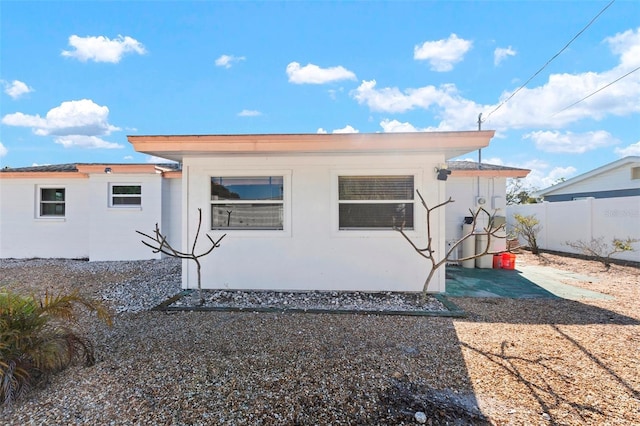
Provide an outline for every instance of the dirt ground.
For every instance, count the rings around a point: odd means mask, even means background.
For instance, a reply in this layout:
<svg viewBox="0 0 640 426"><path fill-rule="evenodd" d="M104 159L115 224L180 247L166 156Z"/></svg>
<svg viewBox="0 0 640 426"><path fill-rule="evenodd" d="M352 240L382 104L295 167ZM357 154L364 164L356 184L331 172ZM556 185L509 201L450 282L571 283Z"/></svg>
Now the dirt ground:
<svg viewBox="0 0 640 426"><path fill-rule="evenodd" d="M518 263L548 266L589 276L592 280L581 282L569 281L568 284L614 296L614 300L531 300L454 298L454 302L468 312L469 318L453 321L475 395L483 412L496 424L596 424L640 424L640 307L640 270L634 267L614 265L607 272L601 263L553 254L534 255L523 252L518 254Z"/></svg>
<svg viewBox="0 0 640 426"><path fill-rule="evenodd" d="M468 313L467 318L452 318L355 315L204 312L117 314L113 328L108 329L89 319L78 324L94 339L99 362L93 367L74 367L52 378L46 387L39 387L12 407L0 410L0 424L160 424L179 425L232 424L280 425L415 424L415 411L425 411L428 424L559 425L640 425L640 268L613 265L608 272L596 262L549 254L538 256L519 252L517 264L541 264L589 276L588 281L567 283L611 295L612 300L514 299L449 298ZM68 290L75 287L94 295L103 288L149 272L144 267L98 274L54 266L22 268L15 265L0 269L0 285L29 289Z"/></svg>

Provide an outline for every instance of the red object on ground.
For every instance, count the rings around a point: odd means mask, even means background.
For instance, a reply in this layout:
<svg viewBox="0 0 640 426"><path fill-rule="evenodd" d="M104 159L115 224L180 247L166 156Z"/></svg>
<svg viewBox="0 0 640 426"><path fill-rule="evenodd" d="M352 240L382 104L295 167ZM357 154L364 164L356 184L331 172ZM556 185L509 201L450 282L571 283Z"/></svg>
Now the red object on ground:
<svg viewBox="0 0 640 426"><path fill-rule="evenodd" d="M493 257L493 269L498 269L502 268L502 254L494 254Z"/></svg>
<svg viewBox="0 0 640 426"><path fill-rule="evenodd" d="M516 254L510 253L504 252L506 253L502 253L502 269L507 269L511 270L515 269L516 258Z"/></svg>

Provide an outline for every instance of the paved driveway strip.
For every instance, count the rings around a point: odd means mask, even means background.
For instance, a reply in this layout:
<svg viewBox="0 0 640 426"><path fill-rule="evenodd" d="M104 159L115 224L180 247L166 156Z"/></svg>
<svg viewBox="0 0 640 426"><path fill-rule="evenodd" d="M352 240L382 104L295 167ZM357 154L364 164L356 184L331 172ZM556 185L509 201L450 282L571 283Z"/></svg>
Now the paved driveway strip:
<svg viewBox="0 0 640 426"><path fill-rule="evenodd" d="M560 298L572 300L595 299L612 299L611 296L577 287L566 283L573 281L577 282L581 281L592 282L595 278L565 271L552 267L533 265L520 265L514 270L447 267L447 288L446 295L454 297L499 297L520 299L543 298Z"/></svg>

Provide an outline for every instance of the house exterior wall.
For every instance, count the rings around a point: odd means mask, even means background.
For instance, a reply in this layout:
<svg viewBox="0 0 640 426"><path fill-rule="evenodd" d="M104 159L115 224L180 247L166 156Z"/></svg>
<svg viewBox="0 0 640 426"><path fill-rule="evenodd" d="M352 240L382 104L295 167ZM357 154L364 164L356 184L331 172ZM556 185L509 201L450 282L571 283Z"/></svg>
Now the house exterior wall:
<svg viewBox="0 0 640 426"><path fill-rule="evenodd" d="M17 179L0 179L0 205L1 209L0 228L0 258L89 258L90 204L86 202L89 197L88 179L49 178L45 179L22 178ZM38 192L41 187L65 188L65 217L56 217L38 218Z"/></svg>
<svg viewBox="0 0 640 426"><path fill-rule="evenodd" d="M0 178L0 258L87 258L92 261L155 259L161 257L139 241L143 238L134 231L152 232L156 223L161 224L163 215L162 198L162 175L155 173L93 173L89 174L71 173L60 177ZM39 207L39 191L41 187L65 188L65 217L38 217ZM139 184L142 188L142 205L134 207L110 207L111 184ZM179 179L174 179L165 195L171 194L165 202L170 204L168 212L176 215L169 228L179 230L180 188ZM179 244L179 232L174 237Z"/></svg>
<svg viewBox="0 0 640 426"><path fill-rule="evenodd" d="M586 242L603 237L606 243L611 243L613 238L625 239L630 238L640 239L640 196L602 199L589 199L558 202L508 206L508 222L511 226L515 223L514 216L517 212L524 216L534 215L540 221L541 229L538 235L538 244L540 248L555 251L580 254L578 251L566 245L567 241L572 242L581 241ZM635 251L616 254L613 258L625 260L640 262L640 243L635 243ZM525 240L520 243L526 244Z"/></svg>
<svg viewBox="0 0 640 426"><path fill-rule="evenodd" d="M462 231L462 226L464 218L471 215L470 210L475 212L482 205L489 213L504 217L506 213L506 177L487 177L455 176L455 170L446 183L446 198L450 197L455 201L446 206L446 238L448 248L463 236ZM506 239L493 239L491 246L491 251L503 251L506 247ZM483 227L487 225L486 216L479 215L478 227ZM478 197L485 199L485 204L478 204ZM453 255L457 258L461 257L461 250Z"/></svg>
<svg viewBox="0 0 640 426"><path fill-rule="evenodd" d="M181 248L182 216L182 178L173 178L162 180L162 222L160 225L162 232L167 238L172 247L179 249Z"/></svg>
<svg viewBox="0 0 640 426"><path fill-rule="evenodd" d="M210 229L211 212L210 176L285 175L284 216L284 231L229 230L220 247L202 259L202 288L237 289L303 290L421 291L428 271L428 262L419 256L396 230L359 231L338 229L338 199L337 178L341 175L411 174L415 176L415 184L430 205L434 205L444 200L444 182L435 180L434 165L444 162L444 154L411 154L399 155L365 154L352 155L328 154L273 155L235 155L212 157L184 157L183 162L183 247L190 247L196 234L198 207L203 211L203 229L216 240L225 232ZM423 207L417 202L414 207L415 230L407 232L420 247L426 245ZM435 248L442 254L444 247L444 213L436 212L432 226ZM193 262L185 261L183 265L183 288L197 288L196 270ZM428 290L434 292L444 291L444 267L435 276ZM202 234L199 239L200 251L208 248L207 240Z"/></svg>
<svg viewBox="0 0 640 426"><path fill-rule="evenodd" d="M91 261L135 260L150 259L158 259L162 256L158 253L154 253L140 242L142 237L134 231L138 230L148 233L153 231L156 223L160 226L162 222L162 175L156 174L117 173L119 174L91 174L89 180L89 196L86 202L90 207L89 257ZM132 185L141 185L142 199L142 206L128 207L113 207L109 205L110 189L111 184Z"/></svg>

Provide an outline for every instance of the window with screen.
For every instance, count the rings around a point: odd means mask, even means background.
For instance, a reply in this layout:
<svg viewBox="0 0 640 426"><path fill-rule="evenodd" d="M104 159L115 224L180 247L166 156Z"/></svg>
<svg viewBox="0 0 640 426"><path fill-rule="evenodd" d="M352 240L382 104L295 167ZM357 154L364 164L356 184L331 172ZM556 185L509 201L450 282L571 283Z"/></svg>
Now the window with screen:
<svg viewBox="0 0 640 426"><path fill-rule="evenodd" d="M356 229L391 229L402 226L406 229L413 229L414 223L414 175L375 175L373 176L338 176L338 183L339 229L343 230Z"/></svg>
<svg viewBox="0 0 640 426"><path fill-rule="evenodd" d="M283 230L284 214L284 176L236 176L228 177L211 177L211 229L220 229Z"/></svg>

